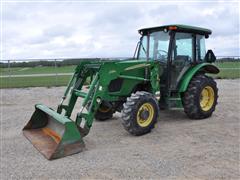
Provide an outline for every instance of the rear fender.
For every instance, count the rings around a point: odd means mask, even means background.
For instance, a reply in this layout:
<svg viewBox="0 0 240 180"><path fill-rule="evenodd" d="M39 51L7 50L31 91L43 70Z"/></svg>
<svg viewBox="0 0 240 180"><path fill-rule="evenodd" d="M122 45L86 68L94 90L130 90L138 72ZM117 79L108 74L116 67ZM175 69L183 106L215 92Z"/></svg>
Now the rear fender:
<svg viewBox="0 0 240 180"><path fill-rule="evenodd" d="M217 74L219 73L219 69L214 65L209 63L202 63L190 68L183 76L180 81L178 88L180 93L186 91L191 80L196 74L200 72L200 73L204 73Z"/></svg>

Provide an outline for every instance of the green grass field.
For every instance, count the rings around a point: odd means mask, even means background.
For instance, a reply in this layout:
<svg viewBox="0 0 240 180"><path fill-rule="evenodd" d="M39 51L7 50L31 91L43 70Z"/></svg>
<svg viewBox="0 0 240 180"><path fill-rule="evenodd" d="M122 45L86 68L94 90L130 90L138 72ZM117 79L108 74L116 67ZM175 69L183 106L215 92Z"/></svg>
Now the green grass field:
<svg viewBox="0 0 240 180"><path fill-rule="evenodd" d="M217 66L219 67L217 68L240 68L240 62L218 62L214 64Z"/></svg>
<svg viewBox="0 0 240 180"><path fill-rule="evenodd" d="M77 66L69 66L57 67L55 68L54 66L50 67L36 66L38 67L28 67L22 68L18 67L12 68L0 68L0 72L1 76L8 75L21 75L38 74L48 74L65 73L70 73L74 72L74 68Z"/></svg>
<svg viewBox="0 0 240 180"><path fill-rule="evenodd" d="M220 73L216 75L211 75L215 78L222 79L233 79L240 78L240 62L225 62L221 63L215 63L216 66L220 69Z"/></svg>
<svg viewBox="0 0 240 180"><path fill-rule="evenodd" d="M16 77L4 78L0 78L0 88L14 88L33 87L42 87L61 86L66 86L71 76L65 75L61 76L53 76L35 77Z"/></svg>
<svg viewBox="0 0 240 180"><path fill-rule="evenodd" d="M0 68L0 74L1 76L5 76L12 75L9 77L1 77L0 80L0 88L10 88L31 87L38 87L43 86L47 87L54 86L66 86L71 76L69 75L62 75L54 76L32 77L12 77L15 75L21 75L42 74L53 74L60 73L58 74L65 73L73 73L74 71L75 66L54 67L47 67L37 66L39 67L29 68ZM211 75L215 78L227 79L231 79L240 78L240 62L226 62L222 63L216 63L216 64L220 69L220 73L216 75Z"/></svg>

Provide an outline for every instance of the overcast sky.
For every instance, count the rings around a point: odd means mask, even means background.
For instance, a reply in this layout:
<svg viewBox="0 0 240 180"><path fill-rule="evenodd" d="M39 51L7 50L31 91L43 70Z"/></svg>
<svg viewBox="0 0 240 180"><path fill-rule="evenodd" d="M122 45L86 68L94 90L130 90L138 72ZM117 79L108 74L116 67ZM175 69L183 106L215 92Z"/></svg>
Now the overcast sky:
<svg viewBox="0 0 240 180"><path fill-rule="evenodd" d="M3 22L3 37L2 41L3 45L2 55L3 59L41 58L80 57L132 57L137 42L140 36L137 31L139 28L164 25L167 24L185 24L204 27L211 29L213 33L207 41L207 48L213 49L217 56L239 56L239 2L226 3L214 2L213 3L201 1L194 3L178 3L174 2L170 3L128 3L124 2L120 3L110 3L102 2L96 3L71 2L73 3L60 2L34 3L30 2L26 3L15 3L3 2L2 12Z"/></svg>

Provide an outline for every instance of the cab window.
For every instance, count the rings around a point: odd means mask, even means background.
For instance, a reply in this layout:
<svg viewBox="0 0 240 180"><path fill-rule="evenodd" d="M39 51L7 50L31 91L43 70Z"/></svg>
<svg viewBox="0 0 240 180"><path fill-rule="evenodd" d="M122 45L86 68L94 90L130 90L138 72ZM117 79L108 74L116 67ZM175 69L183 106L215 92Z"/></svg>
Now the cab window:
<svg viewBox="0 0 240 180"><path fill-rule="evenodd" d="M153 32L148 35L150 36L145 35L143 36L141 41L138 55L138 59L142 60L143 59L147 59L147 41L149 37L149 60L153 60L165 62L167 63L168 50L170 38L169 34L167 32L159 31L157 32Z"/></svg>
<svg viewBox="0 0 240 180"><path fill-rule="evenodd" d="M205 57L206 52L205 43L205 37L202 35L196 35L196 60L199 61L203 61Z"/></svg>
<svg viewBox="0 0 240 180"><path fill-rule="evenodd" d="M175 61L179 60L183 60L187 62L191 62L193 59L193 38L192 34L186 33L176 33L175 36L175 44L173 50L173 60Z"/></svg>

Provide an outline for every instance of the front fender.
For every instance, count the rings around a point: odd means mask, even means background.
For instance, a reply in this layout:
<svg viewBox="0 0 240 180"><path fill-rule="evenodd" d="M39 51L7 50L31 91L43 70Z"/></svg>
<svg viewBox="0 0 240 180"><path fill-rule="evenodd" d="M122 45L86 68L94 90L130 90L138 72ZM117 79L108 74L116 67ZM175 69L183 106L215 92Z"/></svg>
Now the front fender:
<svg viewBox="0 0 240 180"><path fill-rule="evenodd" d="M217 74L219 73L219 69L215 65L208 63L203 63L199 64L190 68L183 76L180 81L179 86L179 92L184 92L186 91L191 80L196 73L200 72L204 73Z"/></svg>

